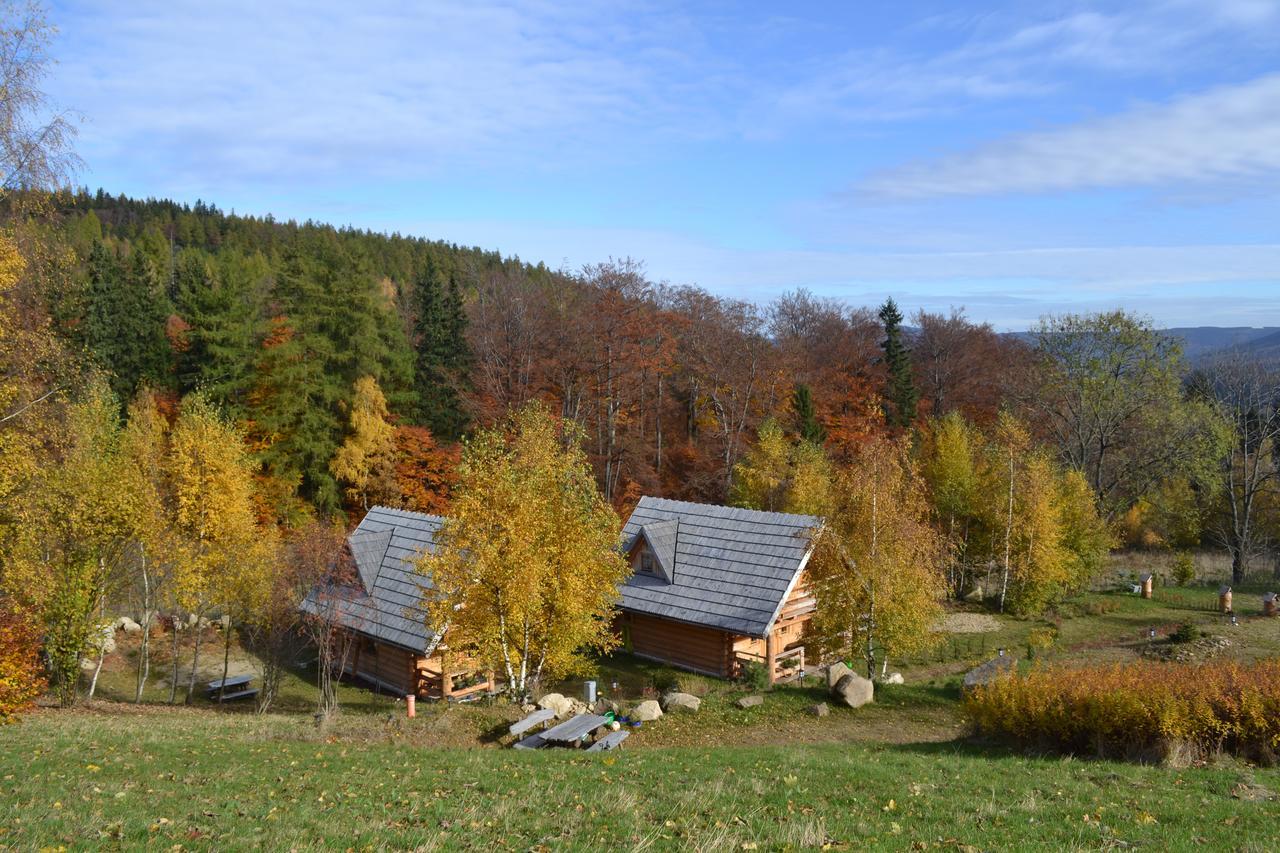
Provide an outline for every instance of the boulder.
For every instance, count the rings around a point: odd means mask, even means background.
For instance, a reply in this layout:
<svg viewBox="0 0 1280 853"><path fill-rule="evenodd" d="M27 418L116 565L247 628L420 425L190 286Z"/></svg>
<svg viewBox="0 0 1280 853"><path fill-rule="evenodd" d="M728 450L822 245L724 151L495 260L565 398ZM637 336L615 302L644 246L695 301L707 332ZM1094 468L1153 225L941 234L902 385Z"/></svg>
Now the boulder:
<svg viewBox="0 0 1280 853"><path fill-rule="evenodd" d="M763 697L759 695L750 695L738 699L735 704L738 708L745 709L762 705L763 701Z"/></svg>
<svg viewBox="0 0 1280 853"><path fill-rule="evenodd" d="M532 703L526 703L521 706L521 712L527 715L531 714L537 710L538 710L538 706Z"/></svg>
<svg viewBox="0 0 1280 853"><path fill-rule="evenodd" d="M658 702L654 700L645 700L640 703L630 712L629 716L631 720L643 722L649 722L659 719L663 714L662 710Z"/></svg>
<svg viewBox="0 0 1280 853"><path fill-rule="evenodd" d="M838 702L850 708L857 708L873 701L874 695L874 686L872 681L855 674L851 673L842 677L832 690L832 696Z"/></svg>
<svg viewBox="0 0 1280 853"><path fill-rule="evenodd" d="M846 675L852 674L852 669L843 662L837 662L827 666L827 677L828 689L834 689L840 680Z"/></svg>
<svg viewBox="0 0 1280 853"><path fill-rule="evenodd" d="M557 717L564 717L568 716L572 708L572 701L561 694L557 693L549 693L540 698L537 703L538 707L544 709L553 711Z"/></svg>
<svg viewBox="0 0 1280 853"><path fill-rule="evenodd" d="M891 672L878 679L878 683L889 685L895 685L904 684L905 682L903 675L899 672Z"/></svg>
<svg viewBox="0 0 1280 853"><path fill-rule="evenodd" d="M691 694L680 692L670 692L663 697L662 704L663 708L667 713L684 712L697 712L700 708L701 699Z"/></svg>
<svg viewBox="0 0 1280 853"><path fill-rule="evenodd" d="M817 717L824 717L828 716L830 712L827 703L823 702L807 707L807 712Z"/></svg>
<svg viewBox="0 0 1280 853"><path fill-rule="evenodd" d="M122 630L128 633L136 633L142 631L142 627L138 623L128 616L121 616L115 622L113 628L118 631Z"/></svg>
<svg viewBox="0 0 1280 853"><path fill-rule="evenodd" d="M963 690L968 691L991 682L1000 677L1013 671L1016 664L1016 659L1010 656L998 656L975 668L967 673L963 680Z"/></svg>
<svg viewBox="0 0 1280 853"><path fill-rule="evenodd" d="M618 714L620 709L617 703L611 700L601 698L597 701L593 709L593 712L600 715L610 712Z"/></svg>

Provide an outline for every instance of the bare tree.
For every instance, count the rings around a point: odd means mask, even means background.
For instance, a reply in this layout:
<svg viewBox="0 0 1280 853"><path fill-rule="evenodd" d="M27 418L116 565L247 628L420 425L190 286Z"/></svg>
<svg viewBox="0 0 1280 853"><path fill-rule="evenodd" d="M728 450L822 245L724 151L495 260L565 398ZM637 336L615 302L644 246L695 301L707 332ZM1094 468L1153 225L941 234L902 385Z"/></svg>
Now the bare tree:
<svg viewBox="0 0 1280 853"><path fill-rule="evenodd" d="M71 147L77 132L73 113L53 106L40 86L48 74L51 61L47 51L56 31L47 20L43 6L35 2L20 3L6 2L0 9L4 19L0 26L0 191L56 188L68 184L81 164Z"/></svg>
<svg viewBox="0 0 1280 853"><path fill-rule="evenodd" d="M1213 534L1231 555L1233 583L1239 584L1244 580L1251 558L1265 547L1265 526L1258 517L1265 498L1280 488L1280 468L1277 458L1280 441L1280 369L1236 350L1215 358L1199 371L1192 385L1213 400L1222 416L1232 426L1232 440L1223 461L1223 491L1220 508L1212 525Z"/></svg>
<svg viewBox="0 0 1280 853"><path fill-rule="evenodd" d="M302 605L301 627L303 635L314 647L317 655L318 718L325 721L338 710L336 682L345 667L352 641L349 620L353 616L352 597L358 594L355 567L340 530L315 524L299 535L289 547L287 556L297 584L307 590Z"/></svg>

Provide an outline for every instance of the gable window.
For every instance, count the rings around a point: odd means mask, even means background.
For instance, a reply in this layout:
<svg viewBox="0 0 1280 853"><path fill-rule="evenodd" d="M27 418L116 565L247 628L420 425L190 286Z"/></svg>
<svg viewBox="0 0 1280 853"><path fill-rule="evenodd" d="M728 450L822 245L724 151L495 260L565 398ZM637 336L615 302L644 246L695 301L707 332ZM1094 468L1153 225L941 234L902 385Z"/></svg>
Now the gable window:
<svg viewBox="0 0 1280 853"><path fill-rule="evenodd" d="M654 558L653 553L646 549L640 553L639 570L642 573L651 575L655 574Z"/></svg>

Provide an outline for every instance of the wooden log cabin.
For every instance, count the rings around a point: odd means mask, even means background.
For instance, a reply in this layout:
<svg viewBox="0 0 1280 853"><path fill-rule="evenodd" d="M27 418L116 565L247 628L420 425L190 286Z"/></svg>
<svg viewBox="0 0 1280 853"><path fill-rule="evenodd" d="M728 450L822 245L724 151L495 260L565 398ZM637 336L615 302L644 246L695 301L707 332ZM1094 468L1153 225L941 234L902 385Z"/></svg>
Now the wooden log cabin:
<svg viewBox="0 0 1280 853"><path fill-rule="evenodd" d="M480 673L471 660L439 643L429 630L422 598L424 585L429 588L429 580L416 572L415 563L434 543L434 535L443 521L442 517L383 507L372 507L346 542L356 567L356 584L323 592L313 591L302 604L305 612L330 615L349 633L352 641L343 666L343 675L398 696L414 695L426 699L462 700L493 689L493 673Z"/></svg>
<svg viewBox="0 0 1280 853"><path fill-rule="evenodd" d="M620 612L615 624L625 648L638 656L716 677L739 677L747 665L762 665L771 683L793 679L818 660L806 656L804 632L816 606L805 581L805 569L812 552L812 537L823 520L813 516L758 511L643 497L624 526L622 542L634 572L621 589Z"/></svg>

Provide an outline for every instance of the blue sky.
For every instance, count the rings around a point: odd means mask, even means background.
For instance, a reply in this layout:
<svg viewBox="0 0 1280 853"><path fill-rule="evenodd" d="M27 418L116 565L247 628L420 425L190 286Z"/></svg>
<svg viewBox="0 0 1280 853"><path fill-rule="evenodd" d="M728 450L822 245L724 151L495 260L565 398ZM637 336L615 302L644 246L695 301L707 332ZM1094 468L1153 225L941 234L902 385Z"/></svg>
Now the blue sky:
<svg viewBox="0 0 1280 853"><path fill-rule="evenodd" d="M1162 325L1280 325L1280 0L1131 0L1127 2L879 3L453 2L207 2L53 3L58 64L46 85L56 101L81 113L82 184L135 195L211 200L224 208L442 238L570 268L612 256L642 258L653 278L761 301L798 286L865 305L894 294L907 309L961 307L1001 328L1025 328L1046 312L1124 307L1145 312Z"/></svg>

